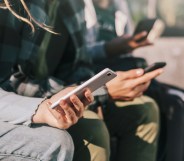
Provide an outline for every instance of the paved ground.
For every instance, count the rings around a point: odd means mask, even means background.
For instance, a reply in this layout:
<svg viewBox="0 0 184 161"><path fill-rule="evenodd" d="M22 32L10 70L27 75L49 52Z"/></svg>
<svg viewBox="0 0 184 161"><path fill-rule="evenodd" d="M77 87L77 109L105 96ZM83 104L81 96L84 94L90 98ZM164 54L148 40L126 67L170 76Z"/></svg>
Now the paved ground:
<svg viewBox="0 0 184 161"><path fill-rule="evenodd" d="M162 75L158 77L158 80L184 88L184 38L164 38L157 40L157 41L154 46L143 48L136 50L134 54L137 56L144 57L148 62L150 64L157 61L165 61L167 62L167 66L165 67L165 71Z"/></svg>

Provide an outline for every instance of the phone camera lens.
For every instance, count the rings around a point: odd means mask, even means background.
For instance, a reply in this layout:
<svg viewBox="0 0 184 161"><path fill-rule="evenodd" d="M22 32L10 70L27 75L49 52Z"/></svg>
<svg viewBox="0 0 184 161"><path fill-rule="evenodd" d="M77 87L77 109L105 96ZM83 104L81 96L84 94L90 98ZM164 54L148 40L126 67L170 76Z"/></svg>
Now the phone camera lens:
<svg viewBox="0 0 184 161"><path fill-rule="evenodd" d="M111 73L107 73L107 76L111 76Z"/></svg>

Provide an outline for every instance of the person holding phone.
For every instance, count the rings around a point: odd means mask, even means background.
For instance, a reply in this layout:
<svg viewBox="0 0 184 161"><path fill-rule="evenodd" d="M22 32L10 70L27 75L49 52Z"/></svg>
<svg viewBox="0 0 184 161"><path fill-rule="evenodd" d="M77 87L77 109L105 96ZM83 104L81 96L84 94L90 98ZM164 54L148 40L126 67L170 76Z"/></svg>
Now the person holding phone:
<svg viewBox="0 0 184 161"><path fill-rule="evenodd" d="M86 6L85 13L87 25L88 30L86 35L86 39L88 43L88 52L94 60L101 59L108 57L112 58L127 54L138 48L153 44L146 38L147 32L143 31L132 36L133 31L132 30L132 24L130 16L127 5L126 0L118 1L120 0L104 0L100 1L96 0L91 0L89 1L85 0Z"/></svg>
<svg viewBox="0 0 184 161"><path fill-rule="evenodd" d="M151 161L155 159L157 147L156 147L159 124L158 123L158 112L156 103L150 98L142 96L143 92L147 89L152 79L161 74L164 71L161 69L148 73L144 75L143 69L135 69L126 72L120 71L117 72L117 77L111 81L103 88L95 94L95 108L102 105L105 109L104 116L104 120L107 126L111 136L117 136L122 139L118 143L118 147L117 160L122 160L135 161L135 159L138 161L143 159L144 157L146 161ZM62 1L64 5L58 10L55 23L53 25L56 31L63 34L61 37L48 33L43 44L44 49L39 54L41 58L37 64L37 69L38 75L44 78L51 75L61 80L63 80L68 84L84 81L93 75L96 71L92 68L96 65L92 63L90 57L86 52L84 37L86 26L83 13L84 5L83 1L69 0L71 1ZM76 128L81 129L81 131L79 135L86 139L91 140L88 145L89 151L96 148L100 148L102 151L100 156L99 153L91 153L91 160L109 160L109 154L103 152L108 150L108 148L99 144L95 144L95 140L90 139L91 134L88 136L87 130L83 130L91 126L85 123L86 127L82 130L78 123L75 127L71 127L69 131L75 139L78 135L72 131ZM79 160L85 160L83 155L77 154L73 157ZM99 130L96 130L96 134L98 134ZM80 14L80 19L77 18ZM140 135L144 133L147 135ZM141 128L141 132L138 130Z"/></svg>
<svg viewBox="0 0 184 161"><path fill-rule="evenodd" d="M139 47L140 40L142 40L143 46L150 43L145 37L152 40L156 38L163 28L163 24L155 19L149 20L143 20L138 26L134 32L134 34L138 34L139 29L146 26L151 29L151 25L147 24L150 23L154 25L154 26L148 37L147 36L148 33L143 33L141 37L133 35L135 42L131 43L133 46L131 47L126 45L128 41L124 40L123 37L125 37L127 33L133 33L130 23L131 23L131 19L130 15L128 11L129 9L126 0L89 0L85 1L87 5L86 10L86 20L88 29L86 38L88 42L88 50L89 56L92 56L95 61L98 70L102 68L107 67L111 68L114 70L126 70L138 67L144 68L148 65L145 60L141 58L134 57L130 52ZM158 81L154 79L149 87L146 91L145 94L155 99L159 107L161 122L160 139L158 147L158 152L157 159L162 161L164 157L165 159L170 161L175 160L183 161L183 142L182 142L184 135L182 128L176 128L176 125L180 124L182 127L183 121L182 122L183 114L183 107L184 107L182 94L184 94L184 90L180 88ZM121 42L125 41L125 45Z"/></svg>
<svg viewBox="0 0 184 161"><path fill-rule="evenodd" d="M34 35L30 35L31 31L29 27L23 22L16 18L21 15L15 13L12 7L23 6L20 11L26 11L26 6L23 0L21 3L17 1L12 6L11 2L5 1L0 1L0 7L4 7L0 11L0 47L0 110L0 160L9 160L18 161L22 160L27 161L34 160L71 161L73 160L74 146L73 141L70 134L65 130L77 123L79 119L85 115L84 111L87 105L93 101L93 97L90 90L86 89L84 92L84 99L79 99L75 94L70 97L71 104L61 100L59 104L55 109L50 109L50 103L55 101L74 89L76 87L66 87L64 90L62 85L56 90L59 92L53 92L52 85L57 85L57 80L49 78L48 81L42 81L43 86L48 86L53 93L48 99L49 94L45 92L44 99L37 94L42 92L41 85L37 91L39 93L34 93L35 88L29 88L27 92L32 92L32 97L24 96L26 89L21 86L21 89L17 90L13 89L12 83L14 79L18 80L19 76L24 74L17 72L17 68L23 67L22 63L25 59L26 54L33 54L36 50L40 42L37 38L44 30L38 31ZM33 8L35 13L41 17L45 16L46 12L42 12L46 6L42 1L35 1L28 4ZM104 136L103 125L99 121L93 126L98 125ZM28 19L21 17L21 20L31 23ZM27 81L23 84L29 86L28 79L31 79L27 77ZM36 82L34 82L31 87L35 87ZM20 80L20 84L24 80ZM37 9L35 5L39 6ZM45 29L51 30L45 27Z"/></svg>
<svg viewBox="0 0 184 161"><path fill-rule="evenodd" d="M132 33L130 17L128 10L126 0L84 0L85 4L85 17L87 29L86 36L86 40L88 44L88 53L95 63L95 67L97 71L102 68L107 67L111 68L115 70L127 70L135 68L140 67L142 68L146 66L146 62L140 58L138 59L133 57L131 52L136 49L140 47L146 46L152 44L145 38L148 32L143 32L130 36L126 35ZM111 112L104 111L104 117L112 137L114 136L118 138L118 142L122 142L122 144L119 144L117 150L118 151L115 155L115 160L136 160L127 155L125 154L133 149L132 146L126 146L126 143L133 139L137 140L134 137L126 138L124 151L121 147L123 147L123 137L117 132L113 126L117 126L111 121L117 119L110 119L118 116L117 112L120 116L120 110L113 114L113 107L112 110L108 110ZM139 157L142 157L146 155L149 156L149 160L155 160L156 156L156 152L152 152L148 150L151 146L154 147L154 143L151 143L149 148L147 148L148 151L137 150L137 155L135 151L133 152L137 157L136 159L139 160ZM121 99L129 101L127 105L131 105L131 100L138 100L148 88L149 84L146 88L143 84L144 91L139 88L141 92L137 95L133 95L131 99L127 99L126 96ZM116 103L116 106L121 107L122 111L126 113L126 117L131 117L131 107L123 110L123 104L120 100L121 103ZM135 150L137 146L141 147L145 147L144 142L139 146L135 140L134 146L133 146ZM136 109L135 113L138 113L144 109L140 107ZM142 103L147 103L143 98ZM115 90L121 86L118 86L114 88ZM121 122L120 120L115 123ZM131 89L129 92L132 93ZM138 60L138 63L135 62ZM136 119L139 120L139 117ZM121 94L124 95L124 93Z"/></svg>
<svg viewBox="0 0 184 161"><path fill-rule="evenodd" d="M0 160L12 160L17 161L22 160L26 161L31 160L45 160L72 161L73 157L74 148L72 139L65 129L67 129L75 124L82 117L85 108L85 104L78 97L74 95L70 97L71 103L72 101L72 106L64 101L60 101L60 104L54 109L49 109L49 102L58 99L68 92L74 89L72 88L67 88L61 91L54 95L50 99L36 98L32 98L18 95L14 93L7 92L0 88L0 129ZM92 102L93 98L90 91L86 89L85 96L87 101L85 101L86 105Z"/></svg>
<svg viewBox="0 0 184 161"><path fill-rule="evenodd" d="M84 40L85 22L83 13L84 5L83 1L70 0L54 1L49 1L44 3L44 1L33 0L27 4L31 12L35 17L37 21L44 17L54 21L49 23L54 27L56 33L60 33L63 35L44 33L42 29L36 30L32 38L29 34L30 30L27 26L5 10L1 10L0 19L1 25L4 26L1 32L8 44L13 46L13 51L18 53L17 61L8 59L11 52L5 52L10 48L4 48L1 52L6 54L6 60L9 60L6 64L8 68L2 67L6 70L2 78L1 86L8 91L14 91L19 94L31 97L40 97L51 96L61 90L64 86L69 85L83 81L94 75L94 71L89 64L91 61L89 57L85 52L85 42ZM158 129L158 113L156 104L150 99L142 96L138 103L136 97L139 97L149 85L150 80L161 74L163 70L158 70L144 75L143 69L136 69L125 72L119 71L117 78L110 82L98 92L95 98L97 104L105 105L114 107L114 103L125 108L107 108L111 114L118 117L105 118L105 121L114 121L110 128L117 127L114 129L121 137L127 129L131 137L123 136L123 140L128 140L132 142L127 143L121 142L121 146L134 148L137 139L147 147L151 144L150 148L141 148L141 150L134 149L131 154L127 154L126 158L130 160L135 158L133 154L137 154L136 160L141 160L144 151L145 160L154 159L149 154L154 155L156 150L155 143L157 139ZM83 160L108 161L110 153L109 150L109 135L103 121L99 119L95 113L86 110L82 119L76 124L68 129L73 139L75 147L74 160ZM126 108L129 104L131 107L132 114L127 116ZM150 129L148 133L146 132L146 137L142 136L141 129ZM10 29L12 31L11 40L7 32L3 31ZM22 18L23 21L30 23L29 19ZM41 25L41 27L51 30L46 25ZM49 8L49 14L41 11L45 11ZM128 120L130 127L126 129ZM121 149L120 154L127 151ZM16 41L13 41L12 37L16 37ZM35 76L35 68L39 68L38 69ZM35 116L35 120L40 120ZM136 132L136 136L131 132ZM34 19L31 16L32 22ZM118 156L120 160L123 159ZM29 13L28 11L23 13ZM1 64L3 65L3 60Z"/></svg>

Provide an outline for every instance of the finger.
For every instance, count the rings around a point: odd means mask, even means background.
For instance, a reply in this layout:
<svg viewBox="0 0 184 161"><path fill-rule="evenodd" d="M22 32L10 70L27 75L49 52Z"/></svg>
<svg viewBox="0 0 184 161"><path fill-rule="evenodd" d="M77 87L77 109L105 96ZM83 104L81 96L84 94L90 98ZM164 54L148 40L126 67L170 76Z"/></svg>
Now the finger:
<svg viewBox="0 0 184 161"><path fill-rule="evenodd" d="M64 116L65 116L65 113L63 109L59 106L58 106L54 108L57 112Z"/></svg>
<svg viewBox="0 0 184 161"><path fill-rule="evenodd" d="M49 101L47 104L48 105L48 109L55 118L58 119L61 117L64 117L65 115L64 111L63 110L59 105L53 109L52 109L49 107L53 104Z"/></svg>
<svg viewBox="0 0 184 161"><path fill-rule="evenodd" d="M138 93L136 97L141 97L143 94L143 92L140 92L139 95Z"/></svg>
<svg viewBox="0 0 184 161"><path fill-rule="evenodd" d="M65 117L65 113L63 109L62 109L60 105L56 107L57 108L51 109L49 107L49 110L53 117L49 117L48 120L49 118L49 125L60 129L66 129L70 127L72 125L67 122L67 118Z"/></svg>
<svg viewBox="0 0 184 161"><path fill-rule="evenodd" d="M138 46L144 46L153 45L153 43L152 43L147 39L144 40L138 43Z"/></svg>
<svg viewBox="0 0 184 161"><path fill-rule="evenodd" d="M64 101L62 101L61 100L60 105L64 111L65 115L66 121L70 126L76 123L78 119L74 111L68 103Z"/></svg>
<svg viewBox="0 0 184 161"><path fill-rule="evenodd" d="M151 84L151 80L145 83L145 87L144 91L146 91L150 85Z"/></svg>
<svg viewBox="0 0 184 161"><path fill-rule="evenodd" d="M157 77L158 76L162 73L163 73L163 68L161 68L156 70L155 70L151 72L145 74L141 77L137 78L138 79L133 80L132 85L136 87L137 86L141 84L147 83L148 82L152 80L152 79Z"/></svg>
<svg viewBox="0 0 184 161"><path fill-rule="evenodd" d="M65 125L67 120L66 121L65 113L58 112L56 109L49 109L50 112L55 119L54 119L50 117L47 119L51 119L49 121L50 124L48 125L55 127L62 129L62 128L65 129Z"/></svg>
<svg viewBox="0 0 184 161"><path fill-rule="evenodd" d="M73 105L73 109L76 115L76 116L80 118L83 114L84 109L85 109L84 105L77 96L73 95L70 97L70 101L71 101Z"/></svg>
<svg viewBox="0 0 184 161"><path fill-rule="evenodd" d="M136 78L141 76L142 74L143 76L144 70L142 69L135 69L131 70L123 72L117 72L117 78L118 76L120 80L123 80Z"/></svg>
<svg viewBox="0 0 184 161"><path fill-rule="evenodd" d="M86 99L87 99L88 103L88 104L93 102L94 100L94 98L90 90L88 89L87 88L84 94Z"/></svg>
<svg viewBox="0 0 184 161"><path fill-rule="evenodd" d="M141 93L146 92L144 91L148 88L148 84L150 83L144 83L146 84L142 84L138 86L133 89L135 96L137 96Z"/></svg>
<svg viewBox="0 0 184 161"><path fill-rule="evenodd" d="M147 36L148 33L146 31L142 31L144 32L141 32L137 34L134 36L134 40L136 41L143 38Z"/></svg>

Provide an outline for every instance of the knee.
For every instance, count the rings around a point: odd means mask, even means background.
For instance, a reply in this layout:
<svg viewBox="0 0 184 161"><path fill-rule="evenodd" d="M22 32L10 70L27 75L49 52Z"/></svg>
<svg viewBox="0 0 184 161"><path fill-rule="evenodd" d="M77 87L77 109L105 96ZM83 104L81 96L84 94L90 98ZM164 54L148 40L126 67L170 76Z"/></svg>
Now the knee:
<svg viewBox="0 0 184 161"><path fill-rule="evenodd" d="M107 161L109 160L110 152L110 141L109 143L110 138L109 133L105 124L102 120L100 120L97 114L91 111L86 111L84 115L84 117L90 120L91 120L92 118L93 122L88 122L89 126L90 124L90 130L89 128L86 132L86 135L91 136L91 137L84 141L88 144L88 148L90 152L91 156L91 160L96 161L94 160Z"/></svg>
<svg viewBox="0 0 184 161"><path fill-rule="evenodd" d="M142 119L140 120L140 124L138 126L136 130L136 136L137 136L143 140L151 144L151 143L156 142L159 130L159 110L157 105L154 100L150 98L146 98L144 105L144 107L140 110L141 116L142 114Z"/></svg>
<svg viewBox="0 0 184 161"><path fill-rule="evenodd" d="M142 111L144 114L145 118L143 118L147 121L146 122L150 123L148 122L153 122L157 124L159 123L159 109L156 103L153 99L148 97L144 97L143 100L144 98L144 107Z"/></svg>
<svg viewBox="0 0 184 161"><path fill-rule="evenodd" d="M84 118L81 119L77 124L77 125L70 129L70 132L74 139L74 141L77 145L79 141L79 139L82 139L84 142L84 144L80 146L76 145L77 149L75 150L77 150L75 154L77 157L74 158L74 160L82 160L83 158L81 155L81 150L84 154L82 155L86 155L84 150L85 148L91 161L98 161L96 160L104 161L108 161L109 159L110 151L109 138L109 134L107 129L103 121L99 119L99 118L95 112L89 111L86 110L84 113ZM76 135L78 136L79 134L79 137L75 137Z"/></svg>
<svg viewBox="0 0 184 161"><path fill-rule="evenodd" d="M74 146L73 141L71 137L67 131L63 130L56 129L54 128L49 128L51 129L46 132L50 134L45 138L48 140L45 144L47 144L48 148L45 152L45 153L47 156L48 159L51 155L52 157L51 161L52 160L72 161L73 157L74 150ZM45 157L44 154L43 156Z"/></svg>
<svg viewBox="0 0 184 161"><path fill-rule="evenodd" d="M8 159L11 160L18 160L17 158L25 158L21 160L48 160L53 161L57 160L68 161L72 161L74 148L73 142L69 134L64 130L60 130L55 128L44 126L36 126L31 128L24 126L15 126L14 129L13 129L6 134L1 137L0 141L1 147L0 145L0 150L1 154L5 154L5 158L10 156L15 158L16 159Z"/></svg>

